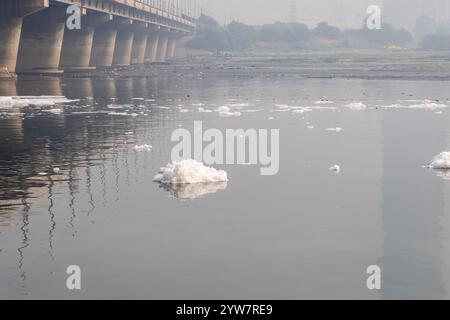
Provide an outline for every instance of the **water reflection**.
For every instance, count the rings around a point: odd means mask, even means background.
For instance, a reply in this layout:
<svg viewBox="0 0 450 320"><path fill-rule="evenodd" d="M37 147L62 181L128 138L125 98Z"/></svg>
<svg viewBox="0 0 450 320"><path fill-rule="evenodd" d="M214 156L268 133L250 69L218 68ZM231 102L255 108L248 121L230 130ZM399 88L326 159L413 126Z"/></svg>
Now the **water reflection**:
<svg viewBox="0 0 450 320"><path fill-rule="evenodd" d="M176 198L183 199L195 199L200 198L208 194L212 194L216 193L221 190L225 190L227 187L227 182L218 182L214 183L200 183L190 184L160 185L164 190L170 193L170 195Z"/></svg>
<svg viewBox="0 0 450 320"><path fill-rule="evenodd" d="M17 250L19 254L18 267L21 272L21 277L22 281L26 281L26 273L23 269L24 264L25 256L24 252L29 245L30 246L28 232L29 234L29 218L30 206L27 201L26 199L22 199L23 210L22 211L22 224L20 228L20 229L22 233L22 238L21 245Z"/></svg>
<svg viewBox="0 0 450 320"><path fill-rule="evenodd" d="M435 169L434 171L438 177L442 178L444 180L450 180L450 170L439 169Z"/></svg>
<svg viewBox="0 0 450 320"><path fill-rule="evenodd" d="M160 189L150 181L159 168L169 160L170 136L175 128L191 126L194 119L203 118L213 127L270 127L266 112L244 114L241 118L231 119L191 112L182 115L176 108L206 102L211 109L223 103L253 97L266 111L272 109L281 96L290 105L306 105L305 96L317 101L326 90L331 97L346 99L356 91L370 92L377 83L380 87L378 94L393 95L391 86L382 82L352 83L352 87L323 79L313 84L282 82L242 78L206 80L199 85L188 78L159 77L136 79L21 79L17 82L0 82L0 95L32 94L62 95L80 101L64 105L64 112L59 114L43 113L33 108L15 108L7 110L0 120L0 222L2 263L18 273L3 272L8 283L16 281L22 284L47 283L46 271L59 272L71 256L66 251L95 269L107 259L113 269L106 277L134 268L137 277L124 279L139 282L134 288L147 292L138 268L155 271L149 279L168 292L179 292L179 283L172 282L176 275L190 274L183 280L191 281L194 276L204 285L211 284L210 279L199 274L204 270L232 271L237 280L227 292L241 286L260 288L259 292L268 292L279 277L281 263L286 271L277 289L308 298L311 291L320 294L333 286L336 276L351 289L365 294L365 267L378 259L383 273L382 298L440 298L446 295L443 265L444 250L441 226L444 212L444 181L420 166L431 156L443 150L446 117L438 121L435 114L395 112L372 110L365 113L326 112L289 116L275 125L283 126L284 147L281 174L276 177L262 178L249 167L229 167L233 184L217 183L165 186ZM331 163L342 163L346 168L340 176L330 175L327 169ZM327 134L321 127L345 127L340 135ZM153 145L152 152L135 152L132 147L145 144ZM117 111L123 115L111 115L108 105L127 105ZM317 130L306 130L305 120L315 123ZM425 123L421 126L410 125L399 129L399 123ZM117 253L128 258L118 263L113 258ZM247 282L250 275L253 280L270 279L269 284L259 281ZM342 294L342 288L338 285L332 296ZM103 294L111 291L96 283ZM171 197L183 200L203 199L199 201L172 201ZM189 255L171 254L188 251ZM32 278L37 272L43 279ZM0 287L0 297L6 291ZM223 249L217 257L218 246ZM385 246L380 250L381 239Z"/></svg>
<svg viewBox="0 0 450 320"><path fill-rule="evenodd" d="M383 145L384 163L383 186L383 228L385 233L384 240L384 253L380 261L383 274L383 283L382 296L386 299L439 299L445 297L446 291L441 267L443 262L443 241L441 231L442 220L444 215L444 206L443 181L422 168L425 158L436 153L445 143L444 135L446 124L443 120L437 121L430 115L415 112L411 113L389 113L385 114L383 121L383 133L385 137ZM403 122L410 123L423 123L419 126L403 126L400 131L398 125Z"/></svg>
<svg viewBox="0 0 450 320"><path fill-rule="evenodd" d="M104 206L106 203L106 162L112 158L115 166L117 199L118 200L120 172L119 157L125 151L124 157L127 183L129 184L128 144L134 144L139 137L136 133L138 127L146 131L150 128L149 136L154 132L161 132L160 127L164 126L166 115L160 114L156 109L147 119L118 119L102 113L106 104L115 101L119 103L129 103L134 97L146 98L153 95L152 91L156 85L154 81L130 79L115 80L111 79L67 79L51 78L43 80L25 77L17 81L0 81L0 94L8 96L23 95L44 95L59 96L64 95L71 99L81 99L80 103L71 106L67 113L55 114L41 114L32 108L22 107L13 108L4 111L0 129L0 208L4 208L19 205L20 196L34 196L30 192L32 187L34 193L43 193L37 190L49 184L40 174L51 173L53 167L59 167L69 175L68 179L70 194L74 194L74 180L72 175L75 168L86 166L88 173L87 186L91 185L91 167L101 165L100 179L103 183ZM95 207L94 198L90 195L91 211ZM73 198L70 205L73 211ZM134 133L131 137L129 131Z"/></svg>
<svg viewBox="0 0 450 320"><path fill-rule="evenodd" d="M73 236L76 236L77 195L80 191L81 180L77 177L77 168L85 168L85 176L84 183L89 206L86 215L91 215L96 209L96 198L93 193L93 181L100 180L102 205L107 207L108 199L108 175L114 174L115 202L120 200L120 185L124 176L126 185L131 185L130 155L135 168L136 181L139 175L138 159L143 158L144 170L152 155L129 152L130 147L144 139L152 140L156 137L171 131L166 122L177 116L162 109L151 110L157 103L155 97L160 79L71 79L22 77L19 81L0 81L0 96L32 95L65 96L69 99L79 99L80 101L64 107L65 112L56 114L48 113L41 113L39 108L18 107L2 110L0 130L0 208L3 218L6 212L20 212L24 206L23 199L37 199L48 192L48 212L50 220L49 235L49 247L52 252L56 222L54 196L54 189L66 184L69 196L67 205L70 211L68 223L71 227ZM148 108L149 116L136 118L108 116L106 106L111 103L133 104L133 107ZM55 167L62 171L57 176L52 172ZM91 178L96 167L98 179ZM25 206L29 211L30 205L27 201ZM149 100L144 107L145 99ZM112 171L108 170L111 163Z"/></svg>

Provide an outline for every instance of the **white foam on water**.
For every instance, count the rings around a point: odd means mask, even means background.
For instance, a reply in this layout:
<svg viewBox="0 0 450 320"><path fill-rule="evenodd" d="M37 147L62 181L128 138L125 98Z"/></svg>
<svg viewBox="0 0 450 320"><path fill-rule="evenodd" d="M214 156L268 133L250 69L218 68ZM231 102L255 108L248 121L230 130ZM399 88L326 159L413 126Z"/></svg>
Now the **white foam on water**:
<svg viewBox="0 0 450 320"><path fill-rule="evenodd" d="M339 165L335 165L331 167L330 166L329 170L334 172L336 173L340 173L341 169Z"/></svg>
<svg viewBox="0 0 450 320"><path fill-rule="evenodd" d="M190 111L187 109L179 109L179 112L182 113L187 113Z"/></svg>
<svg viewBox="0 0 450 320"><path fill-rule="evenodd" d="M210 113L214 112L212 110L206 109L202 107L198 107L198 112L203 113Z"/></svg>
<svg viewBox="0 0 450 320"><path fill-rule="evenodd" d="M443 152L438 155L436 155L433 159L426 167L434 169L446 170L450 170L450 152L446 151L447 152Z"/></svg>
<svg viewBox="0 0 450 320"><path fill-rule="evenodd" d="M216 107L216 112L221 116L229 117L234 116L241 116L241 112L237 111L232 111L232 109L230 107L226 106L221 106L217 108Z"/></svg>
<svg viewBox="0 0 450 320"><path fill-rule="evenodd" d="M55 109L43 110L41 111L55 114L60 114L64 111L62 109L54 108Z"/></svg>
<svg viewBox="0 0 450 320"><path fill-rule="evenodd" d="M289 105L285 104L277 104L274 106L278 108L278 109L272 111L281 112L286 112L291 110L291 107Z"/></svg>
<svg viewBox="0 0 450 320"><path fill-rule="evenodd" d="M424 100L422 103L410 105L409 108L415 109L419 109L436 110L447 108L448 108L448 105L434 101L428 100Z"/></svg>
<svg viewBox="0 0 450 320"><path fill-rule="evenodd" d="M274 112L289 112L289 111L296 114L302 114L308 112L319 111L324 110L335 111L337 107L315 106L291 106L284 104L279 104L275 106L279 109L277 109L271 110Z"/></svg>
<svg viewBox="0 0 450 320"><path fill-rule="evenodd" d="M152 151L153 147L152 145L145 144L143 145L135 145L133 148L134 151L139 152L148 152Z"/></svg>
<svg viewBox="0 0 450 320"><path fill-rule="evenodd" d="M110 112L106 114L109 114L107 115L120 116L129 116L131 115L125 112Z"/></svg>
<svg viewBox="0 0 450 320"><path fill-rule="evenodd" d="M53 105L76 102L80 100L70 100L63 96L0 96L0 109L6 109L14 107L21 107L34 106L38 107L55 106Z"/></svg>
<svg viewBox="0 0 450 320"><path fill-rule="evenodd" d="M335 128L327 128L324 130L330 132L334 132L338 133L342 131L343 129L344 128L337 127Z"/></svg>
<svg viewBox="0 0 450 320"><path fill-rule="evenodd" d="M203 164L195 160L189 159L188 160L176 161L168 164L164 167L160 168L158 174L154 176L153 181L158 183L167 185L188 184L222 182L228 181L227 173L222 170L217 170L211 167L204 166Z"/></svg>
<svg viewBox="0 0 450 320"><path fill-rule="evenodd" d="M424 166L426 168L434 169L438 177L440 177L445 180L450 180L450 152L446 151L447 152L443 152L438 155L436 155L433 159L428 165Z"/></svg>
<svg viewBox="0 0 450 320"><path fill-rule="evenodd" d="M241 112L246 113L255 113L260 112L265 110L262 109L243 109L245 110L241 110Z"/></svg>
<svg viewBox="0 0 450 320"><path fill-rule="evenodd" d="M121 109L128 108L131 106L129 105L120 105L112 104L108 104L107 107L109 109Z"/></svg>
<svg viewBox="0 0 450 320"><path fill-rule="evenodd" d="M295 113L302 114L306 112L308 112L304 109L296 109L292 110L292 113Z"/></svg>
<svg viewBox="0 0 450 320"><path fill-rule="evenodd" d="M448 108L449 106L443 103L440 103L436 101L428 100L424 100L419 103L407 105L399 104L386 105L381 107L381 108L390 109L419 109L435 111L438 110Z"/></svg>
<svg viewBox="0 0 450 320"><path fill-rule="evenodd" d="M343 106L348 109L358 111L365 110L367 109L367 105L361 102L353 102Z"/></svg>

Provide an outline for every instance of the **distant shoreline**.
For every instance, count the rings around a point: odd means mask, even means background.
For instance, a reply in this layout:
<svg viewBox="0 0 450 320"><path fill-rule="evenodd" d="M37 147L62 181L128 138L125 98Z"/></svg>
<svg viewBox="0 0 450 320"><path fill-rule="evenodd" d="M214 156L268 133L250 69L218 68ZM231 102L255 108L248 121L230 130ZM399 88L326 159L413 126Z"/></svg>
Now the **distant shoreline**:
<svg viewBox="0 0 450 320"><path fill-rule="evenodd" d="M329 79L406 80L450 81L450 53L444 52L437 52L396 50L362 51L344 50L342 51L304 52L296 53L245 53L220 56L211 54L197 55L173 61L172 63L108 68L107 69L73 73L64 73L59 77L70 78L152 78L171 73L180 76L191 76L212 74L230 76L289 77L319 79ZM19 75L19 79L28 77Z"/></svg>

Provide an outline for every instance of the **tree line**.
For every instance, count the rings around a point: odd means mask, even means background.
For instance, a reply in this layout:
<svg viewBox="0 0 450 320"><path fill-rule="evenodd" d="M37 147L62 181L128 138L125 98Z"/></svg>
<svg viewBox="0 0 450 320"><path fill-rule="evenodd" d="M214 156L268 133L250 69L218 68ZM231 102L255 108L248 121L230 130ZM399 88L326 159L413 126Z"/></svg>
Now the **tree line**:
<svg viewBox="0 0 450 320"><path fill-rule="evenodd" d="M450 37L440 36L427 36L417 45L412 34L405 29L397 29L388 24L383 24L381 29L370 30L364 25L358 29L348 29L342 30L325 22L321 22L315 27L310 29L305 23L289 23L279 22L258 26L249 25L235 21L223 26L209 16L203 15L198 20L197 36L189 43L190 48L215 52L242 52L254 50L316 50L346 48L412 48L422 44L424 49L435 50L450 48Z"/></svg>

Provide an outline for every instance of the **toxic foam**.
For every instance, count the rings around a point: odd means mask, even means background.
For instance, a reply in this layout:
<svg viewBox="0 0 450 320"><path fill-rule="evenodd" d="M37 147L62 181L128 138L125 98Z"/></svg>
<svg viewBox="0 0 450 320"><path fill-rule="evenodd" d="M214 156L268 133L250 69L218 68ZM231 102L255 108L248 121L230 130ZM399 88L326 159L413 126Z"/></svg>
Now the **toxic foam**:
<svg viewBox="0 0 450 320"><path fill-rule="evenodd" d="M186 184L204 183L223 182L228 181L227 173L222 170L217 170L211 167L207 167L195 160L189 159L187 160L177 161L167 164L167 166L161 168L157 175L154 176L153 181L158 183L167 185Z"/></svg>

